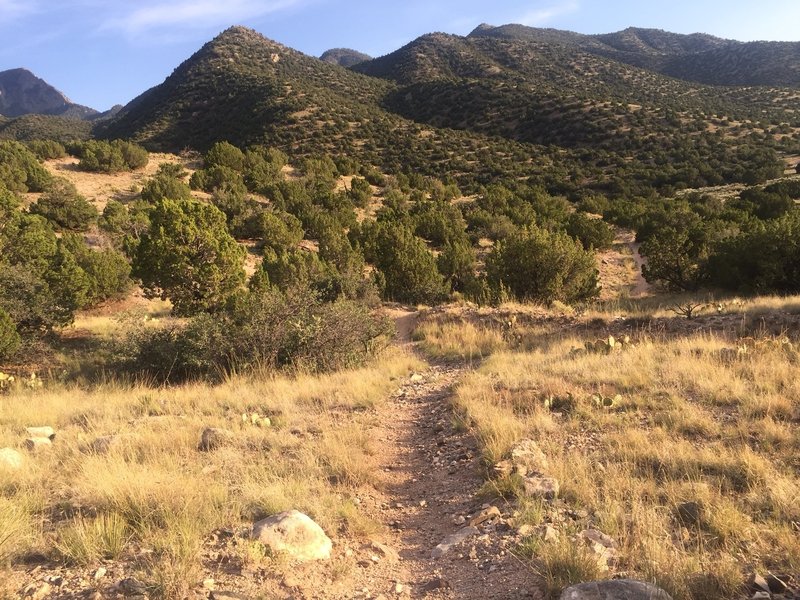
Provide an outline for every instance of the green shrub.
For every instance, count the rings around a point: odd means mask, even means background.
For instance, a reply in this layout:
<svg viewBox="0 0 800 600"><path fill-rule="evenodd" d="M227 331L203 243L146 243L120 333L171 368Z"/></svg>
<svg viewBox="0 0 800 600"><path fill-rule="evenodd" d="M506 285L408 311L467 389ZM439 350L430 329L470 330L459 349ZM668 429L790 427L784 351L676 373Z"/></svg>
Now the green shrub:
<svg viewBox="0 0 800 600"><path fill-rule="evenodd" d="M75 149L80 159L79 168L86 171L112 173L135 170L145 167L149 160L149 155L145 149L133 143L121 140L106 141L96 140L90 140L77 145Z"/></svg>
<svg viewBox="0 0 800 600"><path fill-rule="evenodd" d="M0 141L0 184L12 192L40 192L44 191L52 179L49 173L39 162L34 154L21 143L13 141Z"/></svg>
<svg viewBox="0 0 800 600"><path fill-rule="evenodd" d="M194 200L173 201L165 199L157 203L150 215L150 229L141 238L134 260L134 274L141 279L146 295L171 300L176 314L188 315L203 311L220 311L228 300L244 283L243 261L245 252L230 235L227 229L225 215L214 206Z"/></svg>
<svg viewBox="0 0 800 600"><path fill-rule="evenodd" d="M584 248L605 249L610 247L614 240L615 236L613 229L605 222L602 219L592 218L582 213L577 212L570 215L566 229L567 233L581 242Z"/></svg>
<svg viewBox="0 0 800 600"><path fill-rule="evenodd" d="M187 200L191 198L191 190L189 186L178 178L165 172L159 173L144 184L141 194L142 200L152 204L164 199L181 200Z"/></svg>
<svg viewBox="0 0 800 600"><path fill-rule="evenodd" d="M58 177L53 180L48 189L29 209L31 213L41 215L60 229L69 231L84 232L97 220L98 213L94 206L80 194L71 182L63 178Z"/></svg>
<svg viewBox="0 0 800 600"><path fill-rule="evenodd" d="M26 144L27 146L36 156L40 161L62 158L66 156L66 149L61 143L51 140L32 140Z"/></svg>
<svg viewBox="0 0 800 600"><path fill-rule="evenodd" d="M408 228L400 224L380 222L365 230L364 243L365 257L377 267L383 280L383 294L386 299L410 303L434 303L446 297L448 291L443 278L437 269L436 260L423 241Z"/></svg>
<svg viewBox="0 0 800 600"><path fill-rule="evenodd" d="M6 311L0 308L0 361L10 359L15 353L21 344L21 339L14 323Z"/></svg>
<svg viewBox="0 0 800 600"><path fill-rule="evenodd" d="M553 232L533 227L521 231L498 243L487 259L487 274L490 284L497 290L506 285L518 300L531 300L548 303L557 300L568 303L593 299L599 294L598 275L594 253L583 249L582 245L563 232Z"/></svg>
<svg viewBox="0 0 800 600"><path fill-rule="evenodd" d="M373 314L363 305L348 301L324 302L309 288L301 286L289 288L285 293L256 283L249 292L245 294L228 310L213 316L202 314L191 319L188 324L155 330L142 328L134 330L115 350L119 367L140 375L144 374L157 380L174 382L198 378L218 378L231 371L243 372L252 369L271 370L287 367L313 371L327 371L360 365L387 342L392 331L391 323L385 318Z"/></svg>
<svg viewBox="0 0 800 600"><path fill-rule="evenodd" d="M225 167L238 172L242 172L245 167L245 155L240 149L225 141L221 141L214 144L208 151L204 157L204 166L206 169L217 166Z"/></svg>

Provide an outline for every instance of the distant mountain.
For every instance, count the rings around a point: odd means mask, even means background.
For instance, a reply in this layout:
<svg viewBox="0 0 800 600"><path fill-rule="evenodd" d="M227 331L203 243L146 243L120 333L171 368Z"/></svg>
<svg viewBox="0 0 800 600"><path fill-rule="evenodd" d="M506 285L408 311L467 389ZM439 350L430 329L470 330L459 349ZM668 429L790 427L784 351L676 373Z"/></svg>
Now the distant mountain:
<svg viewBox="0 0 800 600"><path fill-rule="evenodd" d="M482 24L468 35L472 38L489 38L576 46L584 51L688 81L717 85L736 86L755 85L800 87L800 42L741 42L699 33L684 35L656 29L630 28L611 34L586 35L573 32L529 27L515 24L495 26Z"/></svg>
<svg viewBox="0 0 800 600"><path fill-rule="evenodd" d="M140 95L121 110L115 119L98 127L100 135L112 137L132 137L153 147L176 150L188 146L204 149L220 139L227 139L236 144L273 143L300 144L305 137L326 138L331 144L359 138L362 124L380 128L389 115L378 109L378 103L391 86L388 82L363 76L311 57L267 39L255 31L242 27L231 27L208 43L181 65L161 84Z"/></svg>
<svg viewBox="0 0 800 600"><path fill-rule="evenodd" d="M96 115L98 111L84 106L73 103L63 94L47 83L26 69L18 68L0 72L0 114L10 118L28 114L56 115L70 118L85 119Z"/></svg>
<svg viewBox="0 0 800 600"><path fill-rule="evenodd" d="M339 65L348 68L365 61L371 60L372 56L351 49L343 48L335 48L325 52L320 56L320 60L330 63Z"/></svg>
<svg viewBox="0 0 800 600"><path fill-rule="evenodd" d="M425 35L388 55L359 63L348 69L299 53L244 27L229 28L204 46L161 83L129 103L113 118L97 124L94 131L100 137L129 138L159 150L206 149L219 139L241 146L264 144L284 149L294 157L327 154L383 167L388 171L451 177L471 189L502 179L535 181L556 193L574 193L588 185L600 190L647 196L652 190L713 185L742 180L751 168L777 164L776 148L798 154L793 138L797 125L795 90L752 87L717 87L684 81L609 55L637 58L640 62L683 59L723 51L729 42L706 36L678 36L649 31L602 40L569 32L515 27L495 28L485 26L467 37L437 33Z"/></svg>

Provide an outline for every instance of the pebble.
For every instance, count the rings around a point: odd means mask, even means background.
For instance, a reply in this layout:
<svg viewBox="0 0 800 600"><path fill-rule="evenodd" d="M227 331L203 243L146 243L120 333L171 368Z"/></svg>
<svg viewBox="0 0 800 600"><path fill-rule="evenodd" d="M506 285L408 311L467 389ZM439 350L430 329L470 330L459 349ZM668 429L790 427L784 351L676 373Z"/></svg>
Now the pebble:
<svg viewBox="0 0 800 600"><path fill-rule="evenodd" d="M104 567L99 567L95 572L93 577L96 581L104 577L107 573L107 569Z"/></svg>

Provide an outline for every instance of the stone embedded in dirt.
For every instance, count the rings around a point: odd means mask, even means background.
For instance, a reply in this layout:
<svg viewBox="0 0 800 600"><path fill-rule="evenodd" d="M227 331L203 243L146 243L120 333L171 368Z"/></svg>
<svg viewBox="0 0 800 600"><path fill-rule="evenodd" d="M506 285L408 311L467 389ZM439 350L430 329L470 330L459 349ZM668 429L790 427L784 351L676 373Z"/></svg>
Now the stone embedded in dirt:
<svg viewBox="0 0 800 600"><path fill-rule="evenodd" d="M751 598L751 600L771 600L773 595L769 592L763 591L757 591L759 592L755 592Z"/></svg>
<svg viewBox="0 0 800 600"><path fill-rule="evenodd" d="M500 461L493 466L493 472L496 478L500 478L507 477L511 475L514 470L514 466L511 460L507 459Z"/></svg>
<svg viewBox="0 0 800 600"><path fill-rule="evenodd" d="M498 508L494 506L489 507L484 509L474 517L470 521L470 526L474 527L492 519L501 517L503 515Z"/></svg>
<svg viewBox="0 0 800 600"><path fill-rule="evenodd" d="M378 553L388 559L395 561L399 560L399 553L392 548L380 542L376 541L372 541L368 544L368 548Z"/></svg>
<svg viewBox="0 0 800 600"><path fill-rule="evenodd" d="M476 528L471 526L467 526L455 533L448 536L432 550L431 557L435 559L439 558L445 555L458 545L470 538L480 534L480 531Z"/></svg>
<svg viewBox="0 0 800 600"><path fill-rule="evenodd" d="M107 574L107 570L106 568L101 566L96 571L93 576L94 580L98 580L102 578Z"/></svg>
<svg viewBox="0 0 800 600"><path fill-rule="evenodd" d="M540 525L536 530L538 535L543 541L548 542L555 542L559 540L560 535L557 529L552 526L548 524Z"/></svg>
<svg viewBox="0 0 800 600"><path fill-rule="evenodd" d="M22 468L23 462L23 455L15 449L9 448L2 448L0 451L0 468L4 467L13 470L18 470Z"/></svg>
<svg viewBox="0 0 800 600"><path fill-rule="evenodd" d="M671 596L664 591L648 583L634 580L621 579L613 580L583 583L565 589L560 596L560 600L672 600Z"/></svg>
<svg viewBox="0 0 800 600"><path fill-rule="evenodd" d="M587 541L599 544L607 548L617 549L618 545L616 541L612 537L607 535L596 529L588 529L581 531L579 535Z"/></svg>
<svg viewBox="0 0 800 600"><path fill-rule="evenodd" d="M252 537L277 553L285 553L292 558L300 561L327 560L331 557L332 542L319 525L306 515L296 510L292 510L269 517L258 522L253 526Z"/></svg>
<svg viewBox="0 0 800 600"><path fill-rule="evenodd" d="M523 477L532 473L546 473L549 465L546 456L535 441L528 439L524 439L517 443L511 450L511 462L513 467L513 471Z"/></svg>
<svg viewBox="0 0 800 600"><path fill-rule="evenodd" d="M27 439L22 443L26 449L31 452L36 452L48 449L52 447L52 440L48 437L32 437Z"/></svg>
<svg viewBox="0 0 800 600"><path fill-rule="evenodd" d="M49 426L42 426L40 427L27 427L26 430L27 435L32 438L48 438L52 441L54 441L56 435L54 429Z"/></svg>
<svg viewBox="0 0 800 600"><path fill-rule="evenodd" d="M555 478L539 475L535 475L530 477L525 477L523 481L524 485L524 491L527 496L534 498L541 498L547 500L552 500L556 498L560 489L559 483Z"/></svg>
<svg viewBox="0 0 800 600"><path fill-rule="evenodd" d="M615 540L609 536L595 529L587 529L579 533L579 538L582 538L597 559L599 568L603 571L608 571L610 566L612 565L617 557L617 544Z"/></svg>
<svg viewBox="0 0 800 600"><path fill-rule="evenodd" d="M146 596L147 592L147 587L144 583L133 577L129 577L121 580L115 585L115 591L122 594L127 597L137 597Z"/></svg>
<svg viewBox="0 0 800 600"><path fill-rule="evenodd" d="M421 374L415 373L410 377L410 381L414 383L423 382L424 378Z"/></svg>
<svg viewBox="0 0 800 600"><path fill-rule="evenodd" d="M45 582L41 584L34 583L27 586L22 593L22 597L31 600L41 600L50 594L52 587L50 584Z"/></svg>
<svg viewBox="0 0 800 600"><path fill-rule="evenodd" d="M210 428L210 427L203 430L198 448L201 451L211 451L229 443L233 440L234 434L229 430L218 428Z"/></svg>
<svg viewBox="0 0 800 600"><path fill-rule="evenodd" d="M770 587L765 578L756 572L753 576L753 579L750 586L752 591L763 591L770 592Z"/></svg>

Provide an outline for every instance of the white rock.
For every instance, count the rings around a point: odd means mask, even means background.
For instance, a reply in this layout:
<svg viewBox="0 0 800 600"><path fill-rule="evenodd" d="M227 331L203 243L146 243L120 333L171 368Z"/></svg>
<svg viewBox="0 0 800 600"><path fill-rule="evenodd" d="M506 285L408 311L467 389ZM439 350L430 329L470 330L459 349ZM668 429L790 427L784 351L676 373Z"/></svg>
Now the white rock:
<svg viewBox="0 0 800 600"><path fill-rule="evenodd" d="M23 443L24 447L28 450L32 452L36 452L42 450L48 449L52 447L52 440L48 437L32 437L27 439Z"/></svg>
<svg viewBox="0 0 800 600"><path fill-rule="evenodd" d="M551 500L556 498L560 489L559 483L555 478L538 475L524 478L524 490L526 495L530 497Z"/></svg>
<svg viewBox="0 0 800 600"><path fill-rule="evenodd" d="M519 442L512 448L511 455L511 462L513 466L513 471L523 477L529 474L536 473L546 473L548 469L548 460L543 452L535 441L528 439L524 439Z"/></svg>
<svg viewBox="0 0 800 600"><path fill-rule="evenodd" d="M2 448L0 451L0 468L4 467L11 470L17 470L21 468L23 464L23 455L15 449L9 448Z"/></svg>
<svg viewBox="0 0 800 600"><path fill-rule="evenodd" d="M292 510L272 516L256 523L253 528L253 537L276 553L285 553L298 561L326 560L330 558L332 547L332 542L319 525L306 515L296 510Z"/></svg>
<svg viewBox="0 0 800 600"><path fill-rule="evenodd" d="M48 438L52 441L55 437L55 432L53 428L49 426L42 426L40 427L27 427L26 431L28 435L33 438Z"/></svg>

